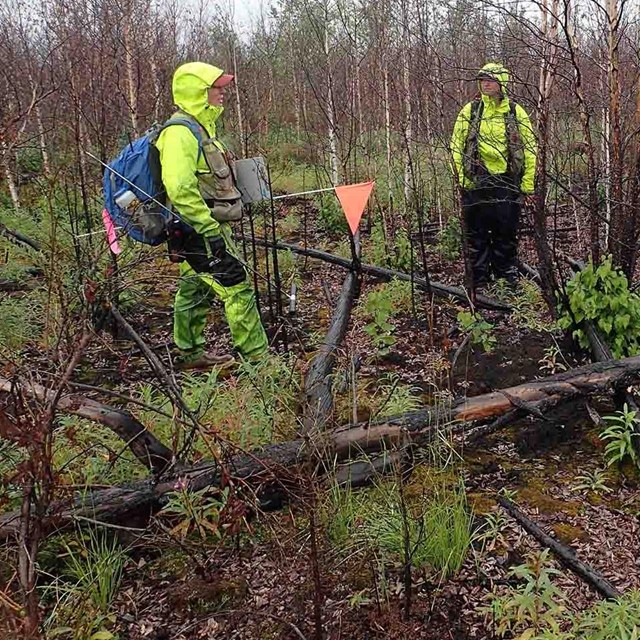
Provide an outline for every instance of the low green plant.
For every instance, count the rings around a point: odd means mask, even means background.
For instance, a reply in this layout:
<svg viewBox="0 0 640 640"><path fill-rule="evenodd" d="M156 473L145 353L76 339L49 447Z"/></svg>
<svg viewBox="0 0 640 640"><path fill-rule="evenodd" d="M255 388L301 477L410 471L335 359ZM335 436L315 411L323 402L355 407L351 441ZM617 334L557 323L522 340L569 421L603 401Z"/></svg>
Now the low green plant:
<svg viewBox="0 0 640 640"><path fill-rule="evenodd" d="M202 427L198 432L194 444L195 448L203 454L210 456L211 451L202 435L209 433L222 436L236 444L250 448L293 436L296 423L295 418L301 377L295 366L295 357L272 355L255 364L244 361L238 364L234 375L220 380L218 369L213 369L209 372L184 374L182 381L183 396L187 404L197 417ZM181 425L150 410L146 410L142 413L142 422L153 426L154 433L164 442L176 441L178 448L182 445L185 432ZM141 401L170 414L171 404L168 398L150 385L142 385L141 390Z"/></svg>
<svg viewBox="0 0 640 640"><path fill-rule="evenodd" d="M379 385L373 395L373 404L376 409L376 417L396 416L406 414L419 409L421 405L420 399L415 393L420 390L407 385L401 384L397 374L391 374L388 379L388 382Z"/></svg>
<svg viewBox="0 0 640 640"><path fill-rule="evenodd" d="M628 457L636 467L640 466L640 462L637 451L640 428L640 422L636 417L637 411L629 409L628 405L625 403L622 411L617 412L613 415L604 417L605 421L609 426L600 433L600 439L607 442L604 453L608 467L616 462L621 463Z"/></svg>
<svg viewBox="0 0 640 640"><path fill-rule="evenodd" d="M19 447L14 443L0 437L0 505L8 509L18 507L22 494L21 488L16 480L20 463L24 460L25 455L24 450Z"/></svg>
<svg viewBox="0 0 640 640"><path fill-rule="evenodd" d="M58 474L66 483L75 485L120 484L144 477L148 471L123 443L121 439L107 427L75 416L59 416L56 420L56 430L53 447L53 462Z"/></svg>
<svg viewBox="0 0 640 640"><path fill-rule="evenodd" d="M606 485L607 478L606 471L602 469L595 469L592 471L588 471L576 477L578 483L572 487L572 491L588 491L596 493L609 493L613 490Z"/></svg>
<svg viewBox="0 0 640 640"><path fill-rule="evenodd" d="M348 225L342 208L337 198L334 194L321 194L314 198L318 207L319 221L321 228L329 234L345 233L348 229Z"/></svg>
<svg viewBox="0 0 640 640"><path fill-rule="evenodd" d="M207 487L199 491L188 490L185 482L178 481L175 491L169 493L167 503L160 512L160 516L167 516L178 519L178 523L172 527L171 533L184 540L190 533L197 533L203 541L208 537L221 538L223 531L220 525L220 516L229 499L229 488L214 493Z"/></svg>
<svg viewBox="0 0 640 640"><path fill-rule="evenodd" d="M457 317L462 333L469 335L471 344L481 346L485 352L491 352L498 342L493 334L493 325L485 320L478 312L460 311Z"/></svg>
<svg viewBox="0 0 640 640"><path fill-rule="evenodd" d="M507 524L508 520L500 510L492 513L487 514L484 519L484 523L480 531L477 532L475 538L482 546L484 550L492 550L498 544L506 544L506 540L503 534L503 530Z"/></svg>
<svg viewBox="0 0 640 640"><path fill-rule="evenodd" d="M302 280L297 261L297 256L289 250L278 253L278 263L280 274L281 282L285 292L288 292L293 282L299 287L302 285Z"/></svg>
<svg viewBox="0 0 640 640"><path fill-rule="evenodd" d="M572 329L572 334L583 348L589 348L589 341L581 325L582 321L590 321L601 333L615 358L637 355L640 351L640 296L630 291L626 276L619 270L612 267L612 259L608 255L597 268L590 262L566 284L566 288L569 310L561 304L558 325L565 330Z"/></svg>
<svg viewBox="0 0 640 640"><path fill-rule="evenodd" d="M43 316L41 304L38 297L33 293L24 297L7 296L0 300L0 339L0 350L5 355L17 351L30 342L35 340L40 336Z"/></svg>
<svg viewBox="0 0 640 640"><path fill-rule="evenodd" d="M402 312L408 312L411 308L411 286L409 282L399 281L395 279L369 292L365 297L358 313L368 321L364 328L365 332L370 336L379 355L385 355L389 353L389 348L397 341L394 335L395 327L392 321L395 316Z"/></svg>
<svg viewBox="0 0 640 640"><path fill-rule="evenodd" d="M341 487L335 479L329 485L320 508L321 517L327 536L333 545L340 549L344 549L354 542L352 536L360 519L360 513L363 508L364 493L358 493L348 485Z"/></svg>
<svg viewBox="0 0 640 640"><path fill-rule="evenodd" d="M505 279L499 279L499 283L504 285L509 293L506 297L513 310L511 317L516 326L540 332L557 332L557 322L550 322L547 316L547 307L539 287L535 282L522 277L517 288L513 290Z"/></svg>
<svg viewBox="0 0 640 640"><path fill-rule="evenodd" d="M395 326L391 321L395 313L392 299L388 296L384 290L378 289L368 293L365 299L363 308L369 320L364 329L371 339L375 348L379 355L385 355L389 353L391 347L396 341L394 334L395 330Z"/></svg>
<svg viewBox="0 0 640 640"><path fill-rule="evenodd" d="M418 569L429 567L437 572L443 579L456 573L461 567L472 541L472 517L468 507L463 483L453 486L436 479L428 492L403 507L398 483L386 483L378 487L375 500L365 512L359 534L368 545L399 560L403 559L405 539L404 508L406 512L412 566Z"/></svg>
<svg viewBox="0 0 640 640"><path fill-rule="evenodd" d="M540 365L540 370L548 373L552 375L560 371L566 371L567 367L564 363L560 362L558 358L563 358L562 352L557 344L554 344L544 349L544 356L538 361Z"/></svg>
<svg viewBox="0 0 640 640"><path fill-rule="evenodd" d="M446 225L437 233L437 242L436 251L445 259L451 261L459 259L462 251L462 230L459 217L454 214L447 219Z"/></svg>
<svg viewBox="0 0 640 640"><path fill-rule="evenodd" d="M411 269L412 253L412 243L408 232L403 226L396 229L392 237L386 235L383 226L381 222L377 222L372 226L371 235L367 244L365 254L372 263L379 266L397 269L403 271L407 271Z"/></svg>
<svg viewBox="0 0 640 640"><path fill-rule="evenodd" d="M341 488L335 483L330 486L322 506L322 519L329 538L336 547L352 552L356 549L370 551L377 558L404 563L406 532L408 536L411 566L418 569L428 568L437 573L443 579L455 573L460 569L472 542L472 515L467 504L465 488L462 481L451 482L450 478L431 474L428 478L428 488L424 488L418 493L406 485L401 489L398 481L380 481L375 487L359 493L350 488Z"/></svg>
<svg viewBox="0 0 640 640"><path fill-rule="evenodd" d="M301 225L301 221L299 215L293 212L289 212L285 217L279 220L277 224L279 233L283 236L288 236L292 235L297 232Z"/></svg>
<svg viewBox="0 0 640 640"><path fill-rule="evenodd" d="M62 555L64 566L60 577L50 576L53 580L43 588L43 600L53 602L45 625L49 631L46 637L72 637L78 640L106 640L115 636L106 628L117 620L111 612L112 602L120 585L127 558L126 551L121 547L116 538L102 531L88 529L79 533L69 541L62 540Z"/></svg>
<svg viewBox="0 0 640 640"><path fill-rule="evenodd" d="M525 564L517 566L510 570L509 575L521 582L517 587L512 587L503 595L489 594L490 605L483 610L490 617L495 635L499 637L516 637L521 640L640 640L640 590L631 590L615 601L604 601L576 614L567 608L567 595L553 583L553 577L561 573L552 567L549 558L549 550L545 549L542 553L529 555Z"/></svg>
<svg viewBox="0 0 640 640"><path fill-rule="evenodd" d="M558 635L561 631L561 623L566 612L566 595L554 585L551 578L562 573L551 566L548 548L538 554L529 554L526 563L512 568L508 575L520 581L520 585L503 596L490 595L490 606L483 609L495 622L495 634L500 637L516 637L525 640L537 638L543 633L550 632Z"/></svg>
<svg viewBox="0 0 640 640"><path fill-rule="evenodd" d="M576 637L582 640L640 640L640 591L634 590L628 592L616 601L601 601L574 620L574 628Z"/></svg>

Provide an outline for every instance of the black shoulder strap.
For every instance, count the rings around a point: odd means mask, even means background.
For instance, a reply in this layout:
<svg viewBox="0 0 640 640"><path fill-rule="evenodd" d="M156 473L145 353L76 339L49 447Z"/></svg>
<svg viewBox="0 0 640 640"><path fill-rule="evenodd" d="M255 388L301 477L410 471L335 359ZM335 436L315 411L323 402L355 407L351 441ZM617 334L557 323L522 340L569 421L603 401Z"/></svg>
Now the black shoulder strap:
<svg viewBox="0 0 640 640"><path fill-rule="evenodd" d="M471 122L475 122L477 117L478 120L482 118L484 104L482 100L477 98L472 101L471 105L471 109L470 118Z"/></svg>

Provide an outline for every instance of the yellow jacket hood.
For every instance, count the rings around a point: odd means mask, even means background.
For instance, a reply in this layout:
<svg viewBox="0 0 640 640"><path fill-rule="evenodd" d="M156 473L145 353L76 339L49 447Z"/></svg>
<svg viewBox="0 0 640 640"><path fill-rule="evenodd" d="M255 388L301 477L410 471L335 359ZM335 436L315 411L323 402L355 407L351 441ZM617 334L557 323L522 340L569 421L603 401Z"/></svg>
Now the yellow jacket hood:
<svg viewBox="0 0 640 640"><path fill-rule="evenodd" d="M504 96L507 96L507 86L510 78L509 76L509 72L501 63L486 63L479 72L478 76L488 76L500 84Z"/></svg>
<svg viewBox="0 0 640 640"><path fill-rule="evenodd" d="M209 133L213 135L215 131L215 123L225 108L221 106L213 106L208 103L208 90L223 73L222 69L203 62L189 62L178 67L173 76L172 87L173 99L176 106L183 111L196 118L207 129L213 129Z"/></svg>

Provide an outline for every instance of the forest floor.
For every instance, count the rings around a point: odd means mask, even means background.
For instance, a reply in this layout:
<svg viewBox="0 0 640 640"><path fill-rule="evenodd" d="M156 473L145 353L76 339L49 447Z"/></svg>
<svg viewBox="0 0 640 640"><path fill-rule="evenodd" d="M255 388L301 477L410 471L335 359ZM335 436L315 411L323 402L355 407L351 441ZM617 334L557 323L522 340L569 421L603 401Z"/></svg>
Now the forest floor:
<svg viewBox="0 0 640 640"><path fill-rule="evenodd" d="M145 534L125 536L128 554L124 577L113 602L112 634L123 639L312 638L319 615L327 639L419 638L433 640L495 637L496 623L487 612L490 594L502 593L519 582L508 572L541 547L499 508L495 497L505 490L529 516L553 536L572 547L579 558L596 569L619 590L640 589L640 498L637 473L612 467L606 475L606 492L579 488L582 476L604 467L603 445L582 400L554 410L543 420L531 416L469 443L459 435L448 443L456 474L463 478L475 531L493 530L492 536L476 534L459 572L446 578L426 569L413 571L411 614L407 619L403 567L397 557L384 562L354 545L338 549L320 529L316 558L309 550L309 505L293 502L281 510L250 518L237 534L219 542L193 540L183 544L170 537L164 524L154 521ZM490 352L469 342L460 349L464 339L456 316L465 306L405 289L391 294L390 344L377 343L370 312L356 311L336 370L352 374L337 398L334 419L340 424L372 418L382 409L379 397L402 387L414 407L432 404L442 398L472 396L515 385L590 361L568 340L549 330L550 318L533 285L526 285L516 294L494 286L491 294L518 303L519 313L481 312L496 342ZM287 257L283 274L284 291L295 276L298 287L296 312L285 316L283 333L294 370L303 372L326 326L346 271L312 259ZM74 381L125 391L152 379L145 361L129 341L106 337L88 350ZM162 358L168 359L171 331L171 301L175 286L172 268L163 262L158 273L142 275L136 286L147 294L131 303L126 317ZM601 596L564 569L554 580L575 612L593 605ZM463 280L462 260L445 260L437 251L433 236L426 255L430 279L459 286ZM290 228L281 231L282 239L344 254L345 246L319 228L303 233ZM231 346L220 306L215 305L207 331L208 344L223 350ZM424 462L416 464L406 490L422 492L429 475ZM371 293L389 287L365 276L357 305L363 307ZM525 221L519 256L528 264L536 263ZM557 248L570 254L577 239L572 233L557 233ZM46 372L47 364L35 350L26 354L34 369ZM597 398L593 402L603 416L615 410L608 398ZM267 288L260 282L262 310L269 319ZM572 220L555 222L570 227ZM370 305L382 304L373 296ZM320 575L313 575L316 560Z"/></svg>

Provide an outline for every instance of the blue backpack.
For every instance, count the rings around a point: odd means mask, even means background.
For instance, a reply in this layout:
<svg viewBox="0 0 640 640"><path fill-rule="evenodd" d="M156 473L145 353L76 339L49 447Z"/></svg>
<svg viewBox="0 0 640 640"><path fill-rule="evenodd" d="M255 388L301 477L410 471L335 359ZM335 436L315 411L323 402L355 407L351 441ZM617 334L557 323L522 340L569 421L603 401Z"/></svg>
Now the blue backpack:
<svg viewBox="0 0 640 640"><path fill-rule="evenodd" d="M198 141L198 159L202 151L203 134L200 126L195 120L185 116L177 116L170 119L161 125L154 125L142 136L126 145L114 160L109 163L103 175L103 186L105 205L113 224L135 241L154 246L166 241L169 222L177 217L166 205L166 194L161 179L161 171L159 153L154 144L163 130L171 125L180 125L188 127Z"/></svg>

